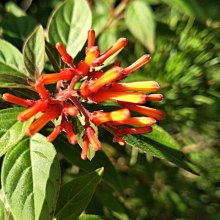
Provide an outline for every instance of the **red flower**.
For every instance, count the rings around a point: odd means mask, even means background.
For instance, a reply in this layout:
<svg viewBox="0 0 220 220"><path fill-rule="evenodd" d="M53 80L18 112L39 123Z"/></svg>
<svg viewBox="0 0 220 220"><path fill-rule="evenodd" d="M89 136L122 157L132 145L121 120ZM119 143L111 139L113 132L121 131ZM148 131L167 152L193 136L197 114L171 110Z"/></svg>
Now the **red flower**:
<svg viewBox="0 0 220 220"><path fill-rule="evenodd" d="M98 126L102 126L115 135L113 140L121 145L125 145L125 141L123 140L123 136L129 134L137 134L148 133L152 131L152 125L156 123L156 120L160 120L164 118L164 112L142 105L147 101L160 101L164 97L160 94L148 94L159 90L159 84L154 81L148 81L125 83L119 82L129 74L150 61L150 55L146 54L126 68L122 68L117 61L113 67L106 71L96 71L95 67L103 65L104 61L114 54L122 50L127 45L127 39L121 38L107 50L101 54L97 46L95 46L95 33L92 29L88 33L88 40L85 59L80 61L78 65L73 65L73 58L67 52L62 43L57 43L56 47L61 56L62 60L68 65L68 68L62 69L60 73L42 74L34 85L34 89L38 92L40 99L35 101L31 100L26 100L7 93L2 96L4 100L27 108L18 115L18 120L23 122L34 116L36 117L25 133L29 136L41 130L49 121L61 117L60 124L54 127L53 132L46 138L51 142L63 131L67 133L68 141L72 144L76 144L78 141L71 123L70 118L75 117L79 114L83 115L85 120L84 129L83 144L81 158L86 159L90 145L95 152L101 148L101 144L94 129L91 125L91 122ZM111 112L98 111L90 112L86 109L80 101L82 99L89 102L98 103L108 100L118 101L119 109ZM57 85L53 95L46 89L45 85L54 84ZM75 89L75 85L79 80L83 81L79 89ZM131 117L133 111L144 115L137 117ZM70 83L61 83L64 81Z"/></svg>

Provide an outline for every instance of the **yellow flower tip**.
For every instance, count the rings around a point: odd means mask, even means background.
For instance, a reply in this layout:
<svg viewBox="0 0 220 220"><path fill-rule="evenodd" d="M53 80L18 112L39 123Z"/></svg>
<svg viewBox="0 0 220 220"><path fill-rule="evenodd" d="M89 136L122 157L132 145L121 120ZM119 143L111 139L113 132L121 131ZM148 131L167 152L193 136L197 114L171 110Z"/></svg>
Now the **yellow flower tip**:
<svg viewBox="0 0 220 220"><path fill-rule="evenodd" d="M66 49L62 43L58 42L56 45L56 48L61 56L62 56L63 61L68 64L72 64L73 60L73 58L67 53Z"/></svg>
<svg viewBox="0 0 220 220"><path fill-rule="evenodd" d="M103 123L116 121L120 120L124 120L130 117L130 113L128 109L121 109L119 110L118 110L110 112L97 111L92 113L91 116L91 120L94 124L99 125L103 124Z"/></svg>
<svg viewBox="0 0 220 220"><path fill-rule="evenodd" d="M100 53L97 46L92 46L88 51L86 56L85 59L85 63L89 65L90 67L91 65L95 59L99 56Z"/></svg>
<svg viewBox="0 0 220 220"><path fill-rule="evenodd" d="M13 95L8 93L4 93L2 97L3 100L8 102L12 102L11 103L26 107L29 107L33 105L34 103L34 102L30 100L26 100Z"/></svg>
<svg viewBox="0 0 220 220"><path fill-rule="evenodd" d="M101 146L101 144L99 140L98 139L97 135L96 135L94 130L93 128L89 126L89 127L86 128L86 136L87 136L90 143L94 151L96 151L100 150Z"/></svg>
<svg viewBox="0 0 220 220"><path fill-rule="evenodd" d="M89 87L90 92L93 93L97 92L97 91L105 85L110 83L116 80L118 80L121 76L121 70L123 70L119 67L116 66L112 68L101 75L97 80L92 83L91 84Z"/></svg>
<svg viewBox="0 0 220 220"><path fill-rule="evenodd" d="M129 102L139 104L144 104L146 101L146 96L144 93L134 92L115 92L103 90L97 93L92 96L89 97L91 101L98 103L102 102L106 100L114 100L124 102Z"/></svg>
<svg viewBox="0 0 220 220"><path fill-rule="evenodd" d="M154 81L142 81L138 82L122 83L113 83L113 84L110 89L112 91L144 91L148 92L157 91L160 87L158 83Z"/></svg>
<svg viewBox="0 0 220 220"><path fill-rule="evenodd" d="M121 120L119 120L115 122L111 123L115 126L118 125L127 124L137 126L143 127L146 126L151 126L156 123L156 120L154 118L150 117L131 117L124 120L119 121Z"/></svg>
<svg viewBox="0 0 220 220"><path fill-rule="evenodd" d="M123 72L126 76L127 75L132 72L138 69L150 61L151 58L149 54L146 54L144 55L135 62L123 70Z"/></svg>

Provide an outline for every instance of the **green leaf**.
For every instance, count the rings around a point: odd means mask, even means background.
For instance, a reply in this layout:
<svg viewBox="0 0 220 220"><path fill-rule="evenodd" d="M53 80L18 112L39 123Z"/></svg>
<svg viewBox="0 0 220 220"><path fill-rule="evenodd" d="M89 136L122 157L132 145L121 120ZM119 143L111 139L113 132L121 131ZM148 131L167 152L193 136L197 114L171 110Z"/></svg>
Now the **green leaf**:
<svg viewBox="0 0 220 220"><path fill-rule="evenodd" d="M108 1L104 0L98 0L100 1L95 1L92 9L93 17L93 22L92 29L94 29L96 34L97 37L99 34L103 29L108 21L110 17L109 15L110 15L111 6Z"/></svg>
<svg viewBox="0 0 220 220"><path fill-rule="evenodd" d="M178 166L194 174L198 175L199 174L195 171L195 167L183 153L179 150L179 146L178 145L169 134L160 127L154 124L153 128L153 132L149 134L145 135L128 135L122 138L126 141L126 143L133 147L135 147L145 152L150 153L154 156L159 158L161 159L165 159L172 162Z"/></svg>
<svg viewBox="0 0 220 220"><path fill-rule="evenodd" d="M9 88L13 87L17 88L28 87L27 80L28 76L24 69L23 60L22 54L12 45L4 40L0 39L0 87L3 88Z"/></svg>
<svg viewBox="0 0 220 220"><path fill-rule="evenodd" d="M7 206L7 205L4 193L3 193L1 189L0 194L0 219L3 220L8 220L8 219L12 220L12 218L11 214L8 209L9 209Z"/></svg>
<svg viewBox="0 0 220 220"><path fill-rule="evenodd" d="M24 16L26 15L25 11L24 11L13 2L9 1L11 2L7 2L5 5L5 10L8 12L13 14L18 17Z"/></svg>
<svg viewBox="0 0 220 220"><path fill-rule="evenodd" d="M87 33L91 26L92 18L90 9L88 4L86 0L68 0L55 10L50 19L48 27L48 34L49 42L55 45L58 42L62 42L66 46L68 53L70 53L72 57L75 57L82 48L87 38Z"/></svg>
<svg viewBox="0 0 220 220"><path fill-rule="evenodd" d="M171 6L171 7L175 7L177 9L190 16L194 16L199 18L201 20L205 21L207 19L207 15L206 14L200 6L195 0L162 0L165 2Z"/></svg>
<svg viewBox="0 0 220 220"><path fill-rule="evenodd" d="M60 72L61 69L64 68L65 65L61 58L61 57L57 50L55 46L50 43L46 41L45 43L46 47L46 53L50 62L51 63L53 67L56 72Z"/></svg>
<svg viewBox="0 0 220 220"><path fill-rule="evenodd" d="M24 109L22 108L11 108L9 109L5 109L0 111L0 157L3 155L12 148L18 143L20 142L25 135L25 131L32 121L33 120L29 120L26 122L22 123L16 120L19 113L20 112Z"/></svg>
<svg viewBox="0 0 220 220"><path fill-rule="evenodd" d="M97 185L101 179L102 173L103 175L104 168L100 168L90 173L74 179L61 187L60 193L57 205L56 212L56 219L59 220L67 220L76 219L87 206L95 190Z"/></svg>
<svg viewBox="0 0 220 220"><path fill-rule="evenodd" d="M102 216L94 215L82 215L77 219L80 220L104 220L104 218L100 217Z"/></svg>
<svg viewBox="0 0 220 220"><path fill-rule="evenodd" d="M2 24L3 32L4 39L5 39L18 47L21 48L24 42L27 37L37 25L37 21L32 17L24 14L25 15L22 15L22 11L19 12L18 10L17 13L15 7L12 11L11 6L9 12L10 13L7 13L3 20Z"/></svg>
<svg viewBox="0 0 220 220"><path fill-rule="evenodd" d="M37 134L29 139L25 138L11 151L7 153L3 161L2 176L2 186L8 203L15 219L24 220L51 219L53 215L59 191L60 183L60 170L56 152L52 144L47 142L46 138L39 134Z"/></svg>
<svg viewBox="0 0 220 220"><path fill-rule="evenodd" d="M105 171L103 177L103 181L104 181L113 188L117 191L120 192L122 191L120 182L118 176L118 175L114 167L109 159L105 154L103 151L98 151L92 161L86 160L82 160L80 156L81 152L81 148L74 146L70 144L65 140L61 138L55 140L54 144L58 152L62 154L66 160L72 164L79 166L82 170L89 172L102 166L104 167Z"/></svg>
<svg viewBox="0 0 220 220"><path fill-rule="evenodd" d="M134 1L130 3L129 3L127 9L126 7L125 20L126 24L129 30L133 35L136 38L152 53L155 49L155 23L152 11L150 7L148 5L141 1Z"/></svg>
<svg viewBox="0 0 220 220"><path fill-rule="evenodd" d="M42 26L41 25L37 27L36 27L32 33L30 35L25 42L23 50L23 54L24 62L26 68L29 73L32 80L35 80L35 76L38 72L39 74L43 71L45 62L45 48L44 31Z"/></svg>

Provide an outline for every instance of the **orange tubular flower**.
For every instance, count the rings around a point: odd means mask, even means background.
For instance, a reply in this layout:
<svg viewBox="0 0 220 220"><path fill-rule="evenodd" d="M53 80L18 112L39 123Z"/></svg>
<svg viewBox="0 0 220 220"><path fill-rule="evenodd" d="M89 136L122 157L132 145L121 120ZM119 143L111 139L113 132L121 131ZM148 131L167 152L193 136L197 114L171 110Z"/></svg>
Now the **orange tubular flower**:
<svg viewBox="0 0 220 220"><path fill-rule="evenodd" d="M94 130L93 128L89 126L89 127L86 128L86 132L85 135L87 136L90 143L91 144L94 151L98 151L101 147L101 144L99 140L98 139L97 135L96 135Z"/></svg>
<svg viewBox="0 0 220 220"><path fill-rule="evenodd" d="M100 65L108 58L114 54L117 53L125 47L128 42L126 38L121 38L119 39L106 51L102 54L94 61L94 65Z"/></svg>
<svg viewBox="0 0 220 220"><path fill-rule="evenodd" d="M26 135L30 136L41 130L47 124L52 120L59 118L60 124L56 125L46 139L50 142L54 141L63 130L66 134L70 144L77 144L78 140L74 132L74 128L71 122L73 117L83 116L84 120L83 126L84 130L83 137L80 143L83 143L82 148L81 158L85 160L88 156L88 151L92 148L95 152L101 148L101 143L92 125L97 126L101 126L113 134L113 140L123 147L126 143L122 136L129 134L140 134L152 132L152 127L156 122L156 120L163 120L164 114L162 111L142 105L149 101L161 101L164 95L152 93L159 90L159 84L154 81L146 81L125 83L120 81L139 68L148 63L150 59L150 55L146 54L129 66L124 68L120 67L120 61L116 61L109 70L104 71L96 69L102 67L105 60L121 51L125 47L128 42L126 38L120 38L108 49L104 52L100 54L99 48L95 44L95 34L94 30L88 30L88 40L85 52L85 58L81 60L78 64L74 65L72 56L67 51L62 43L57 43L56 47L62 59L67 66L58 73L42 74L37 80L32 89L36 91L39 95L39 100L26 100L7 93L2 96L4 100L27 108L18 115L18 120L22 122L26 121L32 117L37 118L31 124L26 131ZM93 112L89 112L82 103L100 103L108 100L118 103L119 109L111 112L105 112L101 109ZM56 83L56 90L49 92L45 85ZM142 115L136 117L132 117L132 112L136 112ZM80 89L76 89L76 85L80 85Z"/></svg>
<svg viewBox="0 0 220 220"><path fill-rule="evenodd" d="M110 90L115 91L144 91L148 92L157 91L159 88L159 84L157 82L153 81L142 81L140 82L123 83L115 83L111 86Z"/></svg>
<svg viewBox="0 0 220 220"><path fill-rule="evenodd" d="M46 112L40 117L31 124L26 132L27 137L28 136L32 136L33 135L43 128L47 123L53 119L58 118L60 114L60 111L59 106L55 105L51 105Z"/></svg>
<svg viewBox="0 0 220 220"><path fill-rule="evenodd" d="M56 47L62 58L64 62L70 65L72 64L73 60L73 58L67 53L66 49L62 43L58 43L57 42Z"/></svg>
<svg viewBox="0 0 220 220"><path fill-rule="evenodd" d="M101 76L93 83L89 86L89 90L91 93L95 93L96 92L105 85L120 78L121 76L121 68L116 66L117 67L114 67L106 72Z"/></svg>
<svg viewBox="0 0 220 220"><path fill-rule="evenodd" d="M42 112L46 110L48 106L48 101L46 100L40 100L38 101L31 107L21 112L18 116L18 120L22 122L27 121L29 119L33 116L40 112Z"/></svg>
<svg viewBox="0 0 220 220"><path fill-rule="evenodd" d="M29 107L33 105L35 103L31 100L26 100L13 95L8 93L3 94L3 98L2 96L3 100L4 100L8 102L12 102L11 103L26 107Z"/></svg>
<svg viewBox="0 0 220 220"><path fill-rule="evenodd" d="M150 117L130 117L132 118L127 118L123 120L120 121L119 119L118 121L111 123L116 126L119 125L126 124L143 127L146 126L151 126L156 123L156 120L154 118Z"/></svg>
<svg viewBox="0 0 220 220"><path fill-rule="evenodd" d="M115 122L125 120L129 118L130 117L130 113L128 109L122 109L111 112L105 112L101 111L93 112L91 115L91 120L94 124L99 125L100 125L107 122Z"/></svg>
<svg viewBox="0 0 220 220"><path fill-rule="evenodd" d="M120 104L121 106L129 109L133 111L138 112L142 114L147 116L152 117L158 120L162 120L164 117L164 113L162 111L152 108L144 106L137 105L130 103L126 103L120 102Z"/></svg>
<svg viewBox="0 0 220 220"><path fill-rule="evenodd" d="M106 100L113 100L125 102L128 102L140 104L144 104L146 100L146 96L144 93L136 92L114 92L106 90L103 90L98 93L94 94L96 95L89 96L90 100L94 101L94 102L98 103L102 102Z"/></svg>

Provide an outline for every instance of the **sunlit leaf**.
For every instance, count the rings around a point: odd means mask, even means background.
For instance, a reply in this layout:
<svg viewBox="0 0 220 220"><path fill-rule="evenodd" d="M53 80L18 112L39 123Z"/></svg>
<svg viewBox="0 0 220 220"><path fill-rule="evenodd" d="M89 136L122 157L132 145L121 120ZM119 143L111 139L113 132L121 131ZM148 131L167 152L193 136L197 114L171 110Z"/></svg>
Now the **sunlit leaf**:
<svg viewBox="0 0 220 220"><path fill-rule="evenodd" d="M23 60L22 54L12 45L4 40L0 39L0 87L13 87L17 88L28 87L27 81L28 75L24 69Z"/></svg>
<svg viewBox="0 0 220 220"><path fill-rule="evenodd" d="M18 143L20 142L25 135L25 132L27 128L30 124L32 120L22 123L16 120L19 113L20 112L24 109L22 108L11 108L9 109L5 109L0 111L0 156L4 155L4 154L12 148Z"/></svg>
<svg viewBox="0 0 220 220"><path fill-rule="evenodd" d="M48 36L49 42L55 45L58 42L62 42L66 46L67 50L71 55L71 56L75 57L82 48L87 38L87 33L91 26L92 18L90 9L88 4L86 0L67 0L55 10L50 19L48 27Z"/></svg>
<svg viewBox="0 0 220 220"><path fill-rule="evenodd" d="M16 147L6 154L3 162L2 175L2 187L8 203L15 219L25 219L29 220L44 219L51 219L54 212L59 190L60 178L60 173L59 164L55 150L52 144L47 142L46 138L38 133L29 139L25 137Z"/></svg>
<svg viewBox="0 0 220 220"><path fill-rule="evenodd" d="M136 38L151 52L154 52L155 48L155 23L152 11L150 7L145 3L142 1L134 1L130 3L129 3L127 9L126 7L125 20L126 24L129 30L133 35Z"/></svg>
<svg viewBox="0 0 220 220"><path fill-rule="evenodd" d="M23 50L24 62L25 66L31 77L34 81L36 73L40 73L39 74L43 71L44 67L45 59L45 48L44 31L42 26L38 26L31 34L27 39L25 42Z"/></svg>

